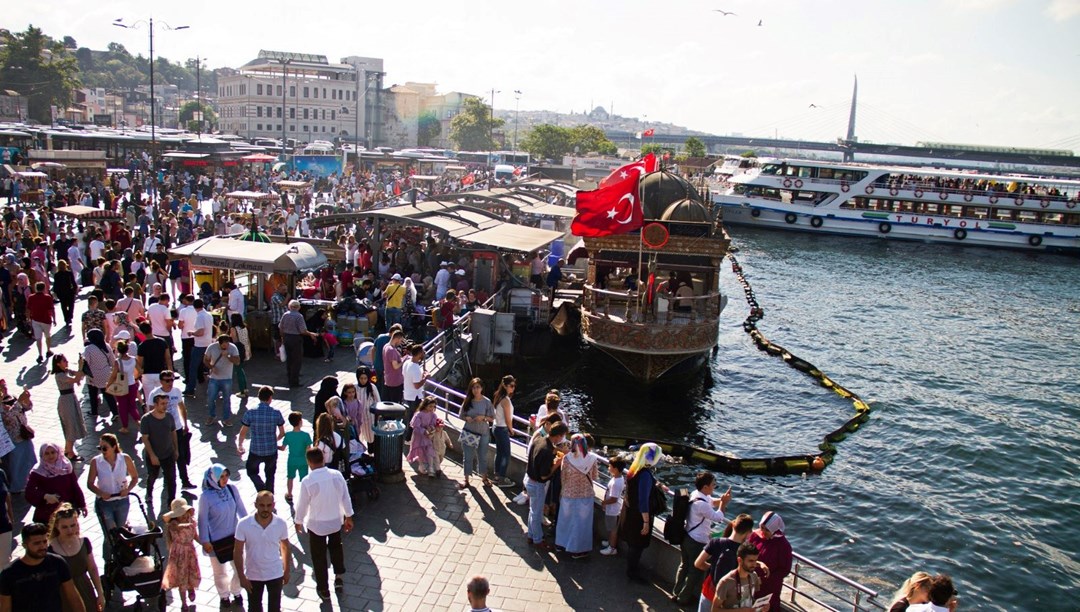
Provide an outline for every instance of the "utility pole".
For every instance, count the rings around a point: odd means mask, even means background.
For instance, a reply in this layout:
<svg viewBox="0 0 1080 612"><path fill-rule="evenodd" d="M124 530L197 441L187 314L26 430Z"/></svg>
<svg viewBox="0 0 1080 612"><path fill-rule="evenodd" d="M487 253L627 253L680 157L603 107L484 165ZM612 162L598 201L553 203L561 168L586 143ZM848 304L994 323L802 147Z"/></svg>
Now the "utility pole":
<svg viewBox="0 0 1080 612"><path fill-rule="evenodd" d="M493 88L491 91L491 101L489 129L489 139L494 147L493 129L494 123L494 109L495 93L501 93L501 91Z"/></svg>
<svg viewBox="0 0 1080 612"><path fill-rule="evenodd" d="M197 135L201 136L202 122L202 117L201 86L201 60L198 55L196 58L197 64L196 68L197 70L197 87L196 96L197 106L196 110L197 116L196 131Z"/></svg>
<svg viewBox="0 0 1080 612"><path fill-rule="evenodd" d="M519 90L514 90L515 98L515 121L513 141L513 149L516 154L517 148L517 143L519 119L520 102L520 98L523 92Z"/></svg>
<svg viewBox="0 0 1080 612"><path fill-rule="evenodd" d="M286 154L285 150L286 142L286 121L287 117L286 110L287 100L286 102L287 86L287 66L292 62L292 58L276 60L282 65L282 104L281 108L282 128L281 151L281 162L286 161Z"/></svg>

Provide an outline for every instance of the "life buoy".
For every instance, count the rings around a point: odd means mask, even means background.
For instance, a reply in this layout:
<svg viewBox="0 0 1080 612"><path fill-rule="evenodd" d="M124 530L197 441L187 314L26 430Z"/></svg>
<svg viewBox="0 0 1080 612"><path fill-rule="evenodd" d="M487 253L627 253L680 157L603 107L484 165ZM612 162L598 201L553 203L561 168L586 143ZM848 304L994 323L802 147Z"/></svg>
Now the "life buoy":
<svg viewBox="0 0 1080 612"><path fill-rule="evenodd" d="M1042 237L1037 235L1031 235L1028 239L1029 244L1033 247L1039 247L1042 243Z"/></svg>
<svg viewBox="0 0 1080 612"><path fill-rule="evenodd" d="M810 222L811 226L815 228L820 228L823 224L823 219L819 216L812 216Z"/></svg>
<svg viewBox="0 0 1080 612"><path fill-rule="evenodd" d="M1048 208L1050 204L1049 200L1047 199L1042 199L1040 202L1040 206L1043 208Z"/></svg>
<svg viewBox="0 0 1080 612"><path fill-rule="evenodd" d="M891 232L891 223L883 222L878 225L879 232L883 234L887 234Z"/></svg>
<svg viewBox="0 0 1080 612"><path fill-rule="evenodd" d="M799 188L803 187L803 181L800 179L796 179L794 182L794 187Z"/></svg>
<svg viewBox="0 0 1080 612"><path fill-rule="evenodd" d="M1072 209L1076 207L1077 203L1076 201L1070 201L1066 203L1067 208Z"/></svg>
<svg viewBox="0 0 1080 612"><path fill-rule="evenodd" d="M971 202L973 199L973 195L969 193L964 195L964 200L967 202Z"/></svg>
<svg viewBox="0 0 1080 612"><path fill-rule="evenodd" d="M1014 199L1014 203L1018 206L1022 206L1024 203L1024 199L1022 196L1018 196Z"/></svg>
<svg viewBox="0 0 1080 612"><path fill-rule="evenodd" d="M922 197L924 193L922 189L915 189L914 192L915 197L920 198Z"/></svg>
<svg viewBox="0 0 1080 612"><path fill-rule="evenodd" d="M842 182L841 181L840 186L841 191L846 193L850 190L850 186L846 182Z"/></svg>
<svg viewBox="0 0 1080 612"><path fill-rule="evenodd" d="M991 204L995 204L999 201L999 197L995 195L993 195L989 197L989 201Z"/></svg>
<svg viewBox="0 0 1080 612"><path fill-rule="evenodd" d="M789 178L785 178L782 183L785 188L788 188L792 186L792 180Z"/></svg>
<svg viewBox="0 0 1080 612"><path fill-rule="evenodd" d="M793 213L787 213L785 216L785 222L789 224L793 224L796 223L797 219L797 215Z"/></svg>
<svg viewBox="0 0 1080 612"><path fill-rule="evenodd" d="M752 208L751 211L751 216L755 218L760 217L761 213L761 210L757 208Z"/></svg>
<svg viewBox="0 0 1080 612"><path fill-rule="evenodd" d="M964 229L956 229L953 234L957 240L964 240L967 236L967 231Z"/></svg>
<svg viewBox="0 0 1080 612"><path fill-rule="evenodd" d="M896 188L894 187L889 190L890 195L894 196L898 195L899 190Z"/></svg>
<svg viewBox="0 0 1080 612"><path fill-rule="evenodd" d="M874 193L874 187L871 185L869 185L865 187L865 193L869 195Z"/></svg>
<svg viewBox="0 0 1080 612"><path fill-rule="evenodd" d="M947 200L949 196L947 192L943 191L939 193L939 197L942 201Z"/></svg>

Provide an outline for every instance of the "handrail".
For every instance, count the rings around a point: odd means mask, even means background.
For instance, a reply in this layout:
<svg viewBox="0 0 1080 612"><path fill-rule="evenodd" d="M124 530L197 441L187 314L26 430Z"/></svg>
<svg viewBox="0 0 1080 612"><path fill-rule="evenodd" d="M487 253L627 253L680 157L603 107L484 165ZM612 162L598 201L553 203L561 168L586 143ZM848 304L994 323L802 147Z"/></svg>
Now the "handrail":
<svg viewBox="0 0 1080 612"><path fill-rule="evenodd" d="M839 611L832 606L799 588L800 580L807 583L832 596L844 604L850 606L853 612L872 612L876 610L886 610L885 606L877 601L878 592L838 573L802 555L792 552L795 561L791 583L784 583L783 587L791 591L790 601L795 602L797 594L829 610ZM800 570L804 565L818 571L848 587L855 589L854 597L850 600L836 592L807 578Z"/></svg>

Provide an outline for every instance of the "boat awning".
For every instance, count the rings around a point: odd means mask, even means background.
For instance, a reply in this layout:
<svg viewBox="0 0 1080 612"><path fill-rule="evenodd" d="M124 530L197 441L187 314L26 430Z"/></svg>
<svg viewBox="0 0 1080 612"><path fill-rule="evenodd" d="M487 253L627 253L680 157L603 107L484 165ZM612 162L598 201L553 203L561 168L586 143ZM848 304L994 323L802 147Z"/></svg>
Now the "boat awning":
<svg viewBox="0 0 1080 612"><path fill-rule="evenodd" d="M563 195L572 197L577 193L578 189L572 185L562 182L549 179L531 179L512 183L512 187L533 188L538 188L550 190L557 192Z"/></svg>
<svg viewBox="0 0 1080 612"><path fill-rule="evenodd" d="M220 237L210 237L182 245L168 251L170 255L189 258L192 266L198 268L223 269L269 274L276 273L288 273L319 268L328 262L324 254L309 244L301 242L289 244L252 242Z"/></svg>
<svg viewBox="0 0 1080 612"><path fill-rule="evenodd" d="M198 153L169 152L162 154L162 158L177 159L204 159L210 157L210 154Z"/></svg>
<svg viewBox="0 0 1080 612"><path fill-rule="evenodd" d="M225 194L225 197L229 198L244 199L275 199L279 196L270 193L250 191L233 191Z"/></svg>
<svg viewBox="0 0 1080 612"><path fill-rule="evenodd" d="M241 161L256 163L271 163L277 161L278 157L260 153L255 153L241 157Z"/></svg>
<svg viewBox="0 0 1080 612"><path fill-rule="evenodd" d="M123 219L123 215L116 212L83 205L74 205L57 208L53 211L60 215L82 219L118 220Z"/></svg>
<svg viewBox="0 0 1080 612"><path fill-rule="evenodd" d="M546 204L537 206L525 212L541 216L572 218L576 215L576 209L565 206L561 206L553 204Z"/></svg>

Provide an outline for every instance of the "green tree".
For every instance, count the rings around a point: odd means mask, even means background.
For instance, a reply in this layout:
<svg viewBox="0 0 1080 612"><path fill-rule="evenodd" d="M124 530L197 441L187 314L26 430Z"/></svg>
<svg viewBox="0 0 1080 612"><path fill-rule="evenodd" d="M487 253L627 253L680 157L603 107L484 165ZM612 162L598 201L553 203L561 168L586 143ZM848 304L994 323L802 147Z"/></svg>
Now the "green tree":
<svg viewBox="0 0 1080 612"><path fill-rule="evenodd" d="M441 124L435 111L429 110L420 114L418 118L418 145L423 147L427 146L431 146L441 133Z"/></svg>
<svg viewBox="0 0 1080 612"><path fill-rule="evenodd" d="M571 149L577 147L579 151L584 153L591 152L595 152L604 155L614 155L617 151L617 146L613 142L609 140L601 129L597 127L588 125L579 125L570 129L570 145Z"/></svg>
<svg viewBox="0 0 1080 612"><path fill-rule="evenodd" d="M495 143L492 137L493 130L504 125L504 120L491 118L491 107L478 98L467 98L464 102L461 112L452 119L449 137L456 145L459 150L470 151L489 151L495 148Z"/></svg>
<svg viewBox="0 0 1080 612"><path fill-rule="evenodd" d="M756 152L752 150L748 150L740 154L740 157L747 158L755 158L757 157Z"/></svg>
<svg viewBox="0 0 1080 612"><path fill-rule="evenodd" d="M685 141L685 151L688 157L705 157L707 153L704 143L698 138L691 136Z"/></svg>
<svg viewBox="0 0 1080 612"><path fill-rule="evenodd" d="M571 136L569 129L547 124L542 124L533 127L521 142L520 147L536 159L550 159L560 162L563 156L572 151Z"/></svg>
<svg viewBox="0 0 1080 612"><path fill-rule="evenodd" d="M665 152L672 152L672 148L656 143L646 143L641 146L641 151L642 155L653 153L658 156L660 156Z"/></svg>
<svg viewBox="0 0 1080 612"><path fill-rule="evenodd" d="M195 117L195 113L199 110L200 106L199 102L195 100L191 100L182 105L179 112L179 119L180 123L186 126L189 131L209 131L217 122L217 118L211 106L205 103L202 104L203 123L201 127Z"/></svg>
<svg viewBox="0 0 1080 612"><path fill-rule="evenodd" d="M73 54L68 51L61 42L56 41L45 35L42 30L30 25L25 32L9 35L0 49L0 81L5 89L13 90L26 97L30 117L42 123L49 123L51 119L51 106L55 105L64 110L71 101L72 90L79 85L78 64Z"/></svg>

